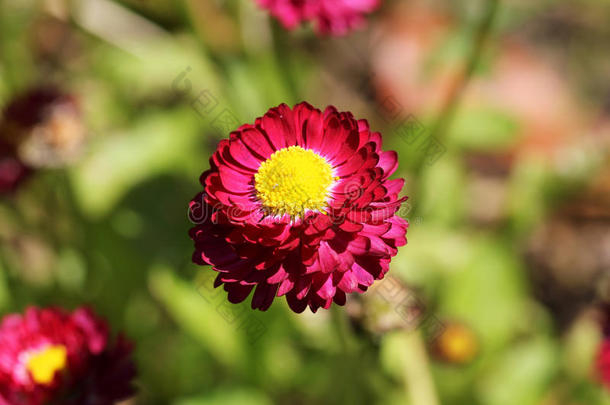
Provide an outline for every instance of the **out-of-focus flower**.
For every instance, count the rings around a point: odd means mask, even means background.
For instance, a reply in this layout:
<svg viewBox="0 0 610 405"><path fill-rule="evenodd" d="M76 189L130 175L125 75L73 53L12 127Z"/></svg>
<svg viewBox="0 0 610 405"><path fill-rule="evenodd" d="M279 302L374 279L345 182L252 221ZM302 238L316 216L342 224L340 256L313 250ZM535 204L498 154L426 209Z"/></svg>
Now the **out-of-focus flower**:
<svg viewBox="0 0 610 405"><path fill-rule="evenodd" d="M407 222L395 214L405 199L397 197L404 184L404 179L387 179L397 169L397 153L381 150L381 134L371 131L366 120L356 120L349 112L338 112L332 105L322 112L306 103L300 103L292 109L284 104L270 110L253 125L245 124L221 142L210 160L211 168L203 173L200 180L204 188L190 203L191 219L198 224L189 233L195 243L194 262L201 265L210 264L219 273L214 286L223 284L231 303L241 302L255 289L252 301L253 309L267 310L276 296L286 295L290 309L301 313L308 305L314 313L319 307L329 308L333 301L342 306L348 292L364 292L377 279L383 278L398 247L406 244Z"/></svg>
<svg viewBox="0 0 610 405"><path fill-rule="evenodd" d="M131 384L135 374L135 368L131 359L131 344L120 335L115 341L110 339L107 325L90 310L85 308L78 309L71 314L56 308L43 309L29 308L23 314L11 314L4 317L0 326L0 405L40 405L49 403L67 405L81 405L86 404L111 405L132 395L133 389Z"/></svg>
<svg viewBox="0 0 610 405"><path fill-rule="evenodd" d="M39 86L31 89L15 98L4 108L0 128L0 138L14 153L15 157L24 165L31 168L44 168L61 166L74 160L81 152L86 133L82 122L80 109L74 96L64 93L57 88L49 86Z"/></svg>
<svg viewBox="0 0 610 405"><path fill-rule="evenodd" d="M602 313L601 311L602 318L601 322L603 338L597 355L595 366L597 375L600 381L610 390L610 305L607 304L602 307Z"/></svg>
<svg viewBox="0 0 610 405"><path fill-rule="evenodd" d="M322 34L343 35L354 29L361 27L365 23L364 15L373 12L380 4L381 0L256 0L259 5L269 10L271 14L279 20L286 29L294 29L303 22L308 21L314 22L318 32Z"/></svg>
<svg viewBox="0 0 610 405"><path fill-rule="evenodd" d="M600 347L599 353L597 359L597 369L602 382L610 389L610 338L606 337L603 341Z"/></svg>
<svg viewBox="0 0 610 405"><path fill-rule="evenodd" d="M454 58L439 63L435 57L449 38L454 38L456 30L452 29L455 25L451 15L441 9L431 6L429 1L411 0L407 2L397 2L388 6L392 9L378 24L379 38L371 52L372 79L380 101L392 96L404 111L419 116L424 116L433 112L438 112L446 102L449 94L461 78L460 66Z"/></svg>
<svg viewBox="0 0 610 405"><path fill-rule="evenodd" d="M0 194L12 192L36 169L61 166L73 160L80 154L85 138L85 130L81 120L80 109L74 97L63 93L58 88L47 86L35 87L13 99L3 110L0 122Z"/></svg>
<svg viewBox="0 0 610 405"><path fill-rule="evenodd" d="M545 53L522 41L506 36L497 41L494 57L488 61L491 67L486 75L476 74L469 79L467 90L460 97L460 113L487 111L499 111L519 125L515 127L518 137L497 158L510 166L516 157L533 155L551 159L575 140L576 135L588 131L584 112L577 103L564 78L553 61L545 58ZM437 7L426 1L413 0L408 2L397 2L380 25L380 34L371 58L375 84L380 101L392 96L402 110L417 116L427 116L442 110L463 83L467 60L455 56L458 48L455 41L458 22L443 8ZM451 48L454 52L441 51Z"/></svg>
<svg viewBox="0 0 610 405"><path fill-rule="evenodd" d="M456 364L465 364L471 362L478 352L478 339L472 330L464 324L453 322L446 322L442 332L435 341L433 347L436 357L445 362Z"/></svg>
<svg viewBox="0 0 610 405"><path fill-rule="evenodd" d="M15 158L9 146L3 145L0 141L0 194L13 192L18 186L28 175L31 172L29 168L22 164L22 162Z"/></svg>

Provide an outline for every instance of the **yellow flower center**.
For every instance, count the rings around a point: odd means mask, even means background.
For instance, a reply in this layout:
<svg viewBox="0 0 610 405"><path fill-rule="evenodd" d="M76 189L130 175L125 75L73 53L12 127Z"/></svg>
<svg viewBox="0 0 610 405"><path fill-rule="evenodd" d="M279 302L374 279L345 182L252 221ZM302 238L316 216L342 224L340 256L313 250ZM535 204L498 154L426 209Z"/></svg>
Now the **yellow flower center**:
<svg viewBox="0 0 610 405"><path fill-rule="evenodd" d="M313 151L305 149L299 146L291 146L274 152L267 160L262 163L255 175L255 185L257 196L268 213L272 215L282 215L287 213L293 217L303 216L306 210L315 210L323 212L326 207L330 187L338 177L334 177L331 165L322 157Z"/></svg>
<svg viewBox="0 0 610 405"><path fill-rule="evenodd" d="M34 381L38 384L49 385L53 380L56 372L63 370L67 364L67 351L64 345L51 345L33 354L28 358L26 366Z"/></svg>

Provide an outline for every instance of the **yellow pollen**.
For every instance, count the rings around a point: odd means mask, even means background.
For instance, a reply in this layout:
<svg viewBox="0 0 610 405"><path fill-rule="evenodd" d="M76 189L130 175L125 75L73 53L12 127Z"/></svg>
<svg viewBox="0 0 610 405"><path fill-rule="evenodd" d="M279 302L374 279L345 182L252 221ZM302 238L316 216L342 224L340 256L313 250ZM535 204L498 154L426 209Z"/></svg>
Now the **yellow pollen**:
<svg viewBox="0 0 610 405"><path fill-rule="evenodd" d="M37 384L48 385L53 381L56 372L63 370L67 364L67 351L64 345L53 345L47 347L32 355L31 355L27 361L26 367L33 379Z"/></svg>
<svg viewBox="0 0 610 405"><path fill-rule="evenodd" d="M282 215L287 213L293 217L303 216L306 210L315 210L323 212L326 207L330 187L338 177L333 177L332 167L325 159L313 151L297 146L291 146L274 152L267 160L262 163L255 175L255 187L257 195L269 215Z"/></svg>

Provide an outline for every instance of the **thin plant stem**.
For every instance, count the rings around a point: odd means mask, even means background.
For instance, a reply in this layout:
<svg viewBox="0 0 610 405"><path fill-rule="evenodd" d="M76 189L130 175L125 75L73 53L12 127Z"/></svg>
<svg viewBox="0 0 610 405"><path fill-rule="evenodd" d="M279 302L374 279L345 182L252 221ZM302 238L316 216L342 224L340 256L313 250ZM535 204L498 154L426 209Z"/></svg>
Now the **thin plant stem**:
<svg viewBox="0 0 610 405"><path fill-rule="evenodd" d="M475 34L472 48L466 60L464 70L459 81L452 89L440 113L438 119L432 127L430 135L440 141L445 135L453 120L463 94L468 85L473 74L480 61L483 52L490 36L498 12L500 0L487 0L486 9L480 24Z"/></svg>
<svg viewBox="0 0 610 405"><path fill-rule="evenodd" d="M430 371L429 362L425 346L422 335L419 331L400 331L401 337L403 342L405 356L401 359L405 381L405 385L410 399L409 403L419 405L439 405L440 403L436 391L433 378Z"/></svg>
<svg viewBox="0 0 610 405"><path fill-rule="evenodd" d="M337 305L332 305L331 312L332 320L336 330L338 338L342 347L343 352L347 353L351 350L352 346L352 338L349 329L350 325L348 324L348 320L344 312L344 308Z"/></svg>

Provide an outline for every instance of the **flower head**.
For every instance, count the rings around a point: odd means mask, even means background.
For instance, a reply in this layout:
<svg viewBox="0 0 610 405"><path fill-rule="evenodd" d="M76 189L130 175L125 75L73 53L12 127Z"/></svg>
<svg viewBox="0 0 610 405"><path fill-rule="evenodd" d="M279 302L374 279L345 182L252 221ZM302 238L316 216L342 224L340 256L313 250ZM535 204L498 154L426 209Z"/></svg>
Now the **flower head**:
<svg viewBox="0 0 610 405"><path fill-rule="evenodd" d="M82 123L80 109L74 96L65 93L53 86L36 86L15 97L4 108L0 117L0 194L12 192L36 169L61 166L77 157L81 152L85 137L85 130Z"/></svg>
<svg viewBox="0 0 610 405"><path fill-rule="evenodd" d="M130 359L131 345L121 336L115 341L110 341L108 330L105 322L96 317L91 310L83 308L77 310L70 314L55 308L47 309L29 308L24 315L12 314L4 317L0 326L0 405L39 405L51 402L66 405L96 404L103 405L113 405L116 401L124 399L132 394L131 381L135 375L135 368Z"/></svg>
<svg viewBox="0 0 610 405"><path fill-rule="evenodd" d="M610 389L610 338L607 337L602 341L597 358L597 366L598 374L602 382Z"/></svg>
<svg viewBox="0 0 610 405"><path fill-rule="evenodd" d="M602 315L601 325L603 337L598 353L595 366L596 366L596 373L603 384L610 389L610 304L605 304L602 308L601 316Z"/></svg>
<svg viewBox="0 0 610 405"><path fill-rule="evenodd" d="M194 262L202 265L209 264L219 273L214 286L224 285L231 303L242 302L254 290L252 305L253 309L267 310L276 296L286 296L289 306L296 312L302 312L308 305L314 313L319 307L329 308L333 302L343 306L348 292L364 292L377 279L383 278L398 247L406 244L407 222L395 214L405 199L397 197L405 182L401 179L388 180L397 167L397 156L394 151L381 151L381 134L371 131L366 120L356 120L351 114L328 107L323 113L304 102L291 108L283 104L270 110L253 125L247 124L232 132L229 139L222 140L210 160L210 169L203 173L200 180L204 188L190 203L190 218L198 224L190 230L190 235L195 244Z"/></svg>
<svg viewBox="0 0 610 405"><path fill-rule="evenodd" d="M373 11L379 6L381 0L256 0L261 7L268 9L272 15L278 19L286 29L293 29L306 20L315 22L317 31L322 34L342 35L364 24L364 15Z"/></svg>
<svg viewBox="0 0 610 405"><path fill-rule="evenodd" d="M24 181L31 172L31 170L15 157L11 147L0 142L0 194L10 193L16 190L20 184Z"/></svg>
<svg viewBox="0 0 610 405"><path fill-rule="evenodd" d="M470 363L477 355L479 348L477 336L471 328L465 324L454 321L450 321L445 324L443 329L439 336L434 340L433 348L435 356L440 360L448 363L464 365Z"/></svg>

